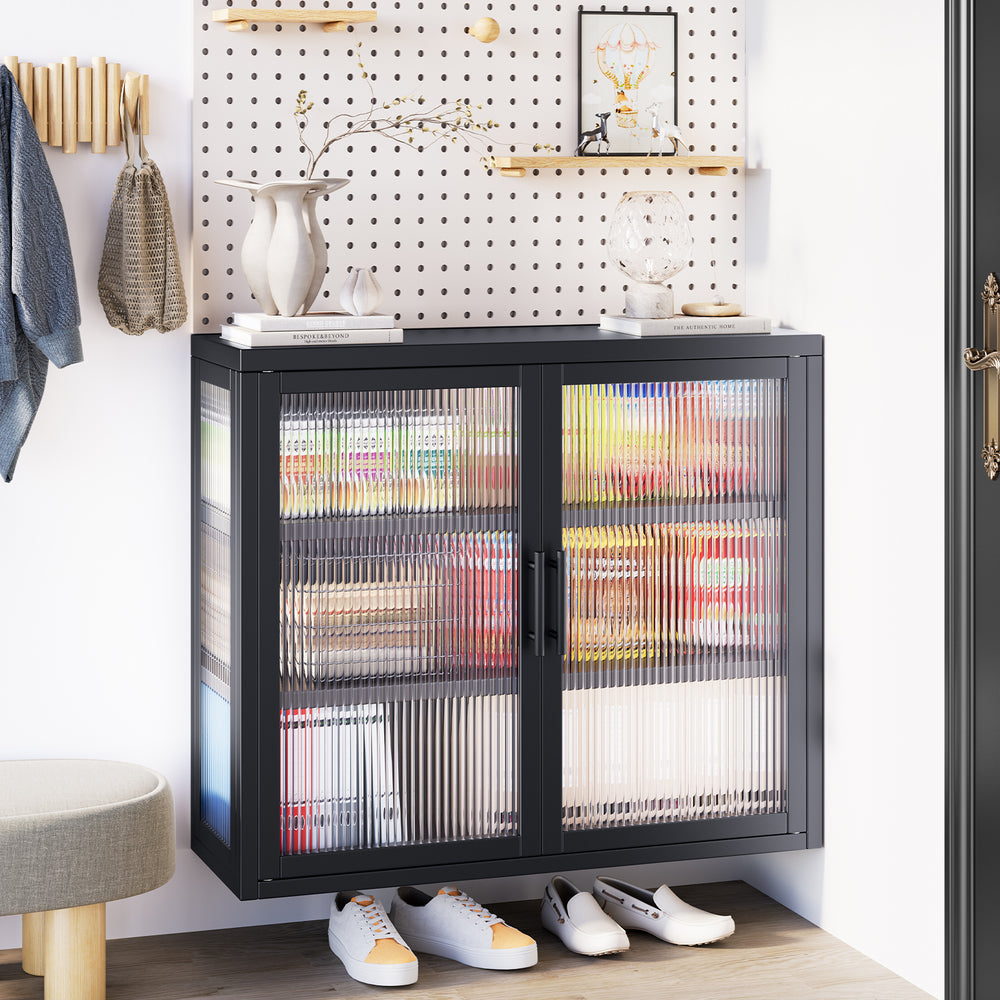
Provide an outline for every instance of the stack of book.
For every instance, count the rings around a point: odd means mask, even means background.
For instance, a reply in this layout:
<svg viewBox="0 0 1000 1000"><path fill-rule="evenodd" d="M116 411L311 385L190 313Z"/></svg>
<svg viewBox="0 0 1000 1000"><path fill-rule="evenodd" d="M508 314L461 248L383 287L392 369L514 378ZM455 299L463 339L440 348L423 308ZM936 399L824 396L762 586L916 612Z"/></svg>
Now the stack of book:
<svg viewBox="0 0 1000 1000"><path fill-rule="evenodd" d="M563 386L563 424L562 495L565 506L585 509L592 504L732 502L771 502L780 498L779 470L770 457L779 446L779 422L783 404L783 383L773 378L682 382L620 383Z"/></svg>
<svg viewBox="0 0 1000 1000"><path fill-rule="evenodd" d="M284 857L326 851L514 836L519 832L517 735L519 727L518 694L485 692L453 697L386 698L371 693L354 704L313 704L280 709L279 740L280 852Z"/></svg>
<svg viewBox="0 0 1000 1000"><path fill-rule="evenodd" d="M614 669L642 665L679 667L698 649L726 647L756 652L777 633L782 599L780 585L782 522L777 518L740 519L572 528L564 529L569 608L577 609L571 617L564 673L580 673L592 669L595 663L611 673L606 683L616 683Z"/></svg>
<svg viewBox="0 0 1000 1000"><path fill-rule="evenodd" d="M412 546L389 555L384 553L385 539L357 537L334 542L317 539L282 542L280 670L283 674L319 681L415 676L447 680L480 680L512 676L519 666L516 636L516 564L517 534L508 530L428 533Z"/></svg>
<svg viewBox="0 0 1000 1000"><path fill-rule="evenodd" d="M510 386L411 390L404 394L377 390L320 394L284 394L282 400L280 435L281 514L283 518L308 518L400 512L423 513L474 509L501 510L516 504L516 433L517 391Z"/></svg>
<svg viewBox="0 0 1000 1000"><path fill-rule="evenodd" d="M339 312L326 312L290 317L260 313L234 313L232 323L222 329L221 335L224 340L237 346L247 348L260 347L398 343L403 341L403 330L396 327L394 316L380 314L360 316Z"/></svg>

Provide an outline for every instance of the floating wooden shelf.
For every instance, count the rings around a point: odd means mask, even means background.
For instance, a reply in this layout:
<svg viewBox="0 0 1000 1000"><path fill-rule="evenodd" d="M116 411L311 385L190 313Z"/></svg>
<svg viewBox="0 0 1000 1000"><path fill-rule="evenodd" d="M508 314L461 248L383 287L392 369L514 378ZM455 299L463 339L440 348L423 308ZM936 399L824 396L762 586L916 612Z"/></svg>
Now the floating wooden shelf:
<svg viewBox="0 0 1000 1000"><path fill-rule="evenodd" d="M377 11L313 9L287 9L264 10L257 8L226 8L212 11L213 21L226 23L227 30L240 31L249 29L251 22L272 23L284 22L301 23L320 23L324 32L344 31L351 24L377 21Z"/></svg>
<svg viewBox="0 0 1000 1000"><path fill-rule="evenodd" d="M665 167L677 169L696 169L700 175L723 176L733 169L744 167L744 158L740 156L718 156L688 155L666 156L622 156L604 155L600 156L496 156L496 162L500 175L507 177L524 177L529 169L560 169L629 168Z"/></svg>

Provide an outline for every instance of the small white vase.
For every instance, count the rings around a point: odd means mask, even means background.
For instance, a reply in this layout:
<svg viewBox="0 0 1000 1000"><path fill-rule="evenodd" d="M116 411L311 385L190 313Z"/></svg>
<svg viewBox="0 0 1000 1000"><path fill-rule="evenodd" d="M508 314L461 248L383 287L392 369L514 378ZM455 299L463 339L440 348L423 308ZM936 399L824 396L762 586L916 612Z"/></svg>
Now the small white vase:
<svg viewBox="0 0 1000 1000"><path fill-rule="evenodd" d="M340 305L344 311L358 316L371 315L377 310L382 300L382 289L369 268L355 268L351 271L340 292Z"/></svg>
<svg viewBox="0 0 1000 1000"><path fill-rule="evenodd" d="M264 314L291 316L307 311L320 290L326 271L327 249L316 211L316 204L319 197L345 186L349 181L345 178L281 181L262 183L227 178L216 180L220 184L249 190L254 198L255 212L241 251L241 264L250 289Z"/></svg>

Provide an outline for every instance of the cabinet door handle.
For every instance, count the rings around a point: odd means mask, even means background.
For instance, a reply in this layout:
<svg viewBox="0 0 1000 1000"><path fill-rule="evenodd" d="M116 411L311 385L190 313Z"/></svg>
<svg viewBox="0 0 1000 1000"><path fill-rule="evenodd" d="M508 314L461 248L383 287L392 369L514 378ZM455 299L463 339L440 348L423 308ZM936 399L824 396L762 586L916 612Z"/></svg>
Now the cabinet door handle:
<svg viewBox="0 0 1000 1000"><path fill-rule="evenodd" d="M552 592L555 596L556 604L554 619L555 627L547 630L547 635L556 642L560 655L566 656L568 652L567 610L566 605L565 550L558 550L546 562L546 568L553 572L555 579Z"/></svg>
<svg viewBox="0 0 1000 1000"><path fill-rule="evenodd" d="M544 652L544 620L545 600L544 571L545 561L543 551L531 552L528 564L528 584L530 591L526 605L531 611L531 619L525 621L525 635L533 653L537 656L542 656Z"/></svg>

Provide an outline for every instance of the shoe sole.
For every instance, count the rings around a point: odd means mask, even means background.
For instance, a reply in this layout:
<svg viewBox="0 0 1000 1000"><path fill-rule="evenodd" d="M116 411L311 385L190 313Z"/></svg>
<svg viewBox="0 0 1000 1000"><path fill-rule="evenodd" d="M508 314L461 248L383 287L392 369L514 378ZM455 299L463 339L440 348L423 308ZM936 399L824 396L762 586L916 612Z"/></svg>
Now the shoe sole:
<svg viewBox="0 0 1000 1000"><path fill-rule="evenodd" d="M628 915L623 913L620 918L616 916L612 916L624 929L643 932L672 945L686 947L698 947L715 943L731 936L735 930L734 925L713 936L706 937L700 936L695 939L691 937L685 938L675 932L671 937L666 930L662 933L658 933L647 925L628 920ZM609 912L609 916L613 915Z"/></svg>
<svg viewBox="0 0 1000 1000"><path fill-rule="evenodd" d="M370 963L351 957L344 944L331 929L328 929L328 941L330 949L338 958L351 978L363 983L376 986L402 986L416 983L418 976L418 961L388 965Z"/></svg>
<svg viewBox="0 0 1000 1000"><path fill-rule="evenodd" d="M411 950L454 960L468 966L493 970L513 970L532 967L537 964L537 944L515 948L489 950L464 947L453 942L407 933L405 938Z"/></svg>
<svg viewBox="0 0 1000 1000"><path fill-rule="evenodd" d="M670 943L678 946L689 947L699 947L715 943L726 939L734 934L734 929L725 932L715 937L694 941L685 941L664 939Z"/></svg>

